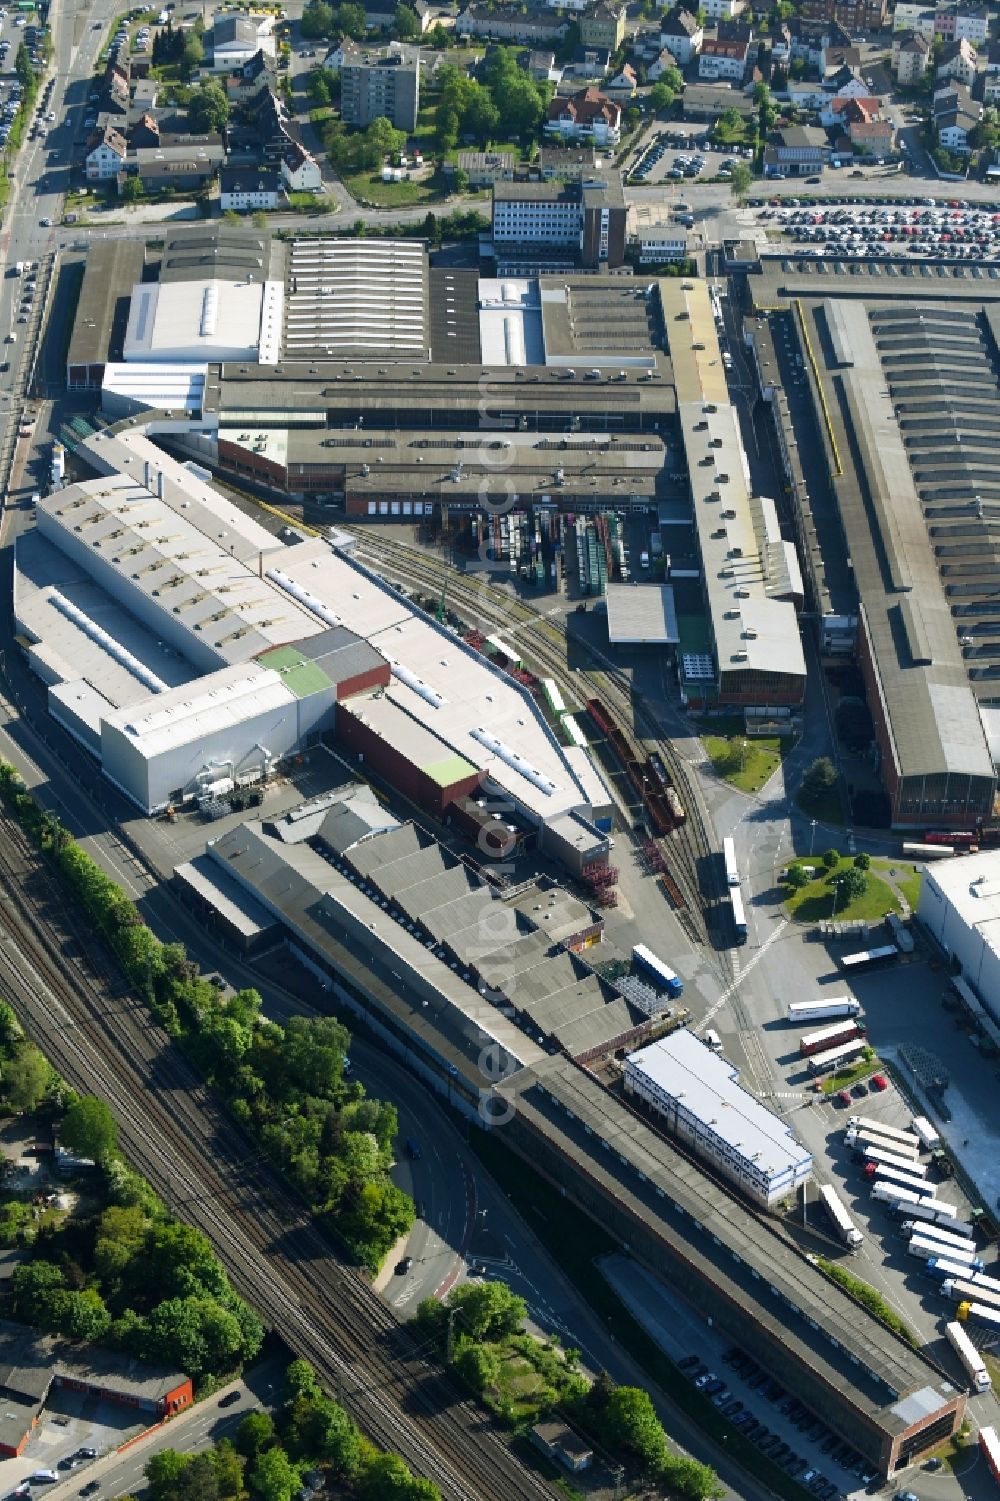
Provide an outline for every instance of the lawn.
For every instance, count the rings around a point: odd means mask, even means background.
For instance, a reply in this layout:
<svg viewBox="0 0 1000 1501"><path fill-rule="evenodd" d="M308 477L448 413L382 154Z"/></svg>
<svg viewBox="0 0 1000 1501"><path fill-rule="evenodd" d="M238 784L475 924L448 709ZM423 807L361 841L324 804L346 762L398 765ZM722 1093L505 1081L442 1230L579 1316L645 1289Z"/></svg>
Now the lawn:
<svg viewBox="0 0 1000 1501"><path fill-rule="evenodd" d="M892 873L895 884L903 894L913 911L917 908L923 875L922 869L908 862L879 857L873 858L872 867Z"/></svg>
<svg viewBox="0 0 1000 1501"><path fill-rule="evenodd" d="M346 176L342 179L351 196L361 203L367 203L377 207L399 207L425 203L429 205L444 199L440 186L431 182L415 182L406 180L399 182L383 182L381 174L373 175L364 172Z"/></svg>
<svg viewBox="0 0 1000 1501"><path fill-rule="evenodd" d="M807 816L821 823L834 826L843 825L843 816L841 802L837 784L815 796L807 798L800 789L795 799L798 806Z"/></svg>
<svg viewBox="0 0 1000 1501"><path fill-rule="evenodd" d="M713 721L713 726L725 732L719 735L702 734L702 740L707 754L717 774L732 785L745 792L757 792L763 787L781 763L785 754L795 743L793 738L767 737L750 739L745 733L740 721Z"/></svg>
<svg viewBox="0 0 1000 1501"><path fill-rule="evenodd" d="M890 887L870 870L866 873L868 877L867 888L862 895L846 902L839 897L833 884L834 878L852 864L850 857L840 857L836 866L829 870L823 865L821 855L792 861L790 865L815 867L817 875L797 891L786 888L786 906L791 916L798 922L814 923L824 919L861 920L877 921L890 911L899 911L899 903Z"/></svg>
<svg viewBox="0 0 1000 1501"><path fill-rule="evenodd" d="M849 1088L859 1080L866 1077L879 1070L879 1061L877 1057L871 1056L867 1058L860 1058L854 1065L835 1074L823 1077L821 1082L823 1093L830 1095L842 1089Z"/></svg>

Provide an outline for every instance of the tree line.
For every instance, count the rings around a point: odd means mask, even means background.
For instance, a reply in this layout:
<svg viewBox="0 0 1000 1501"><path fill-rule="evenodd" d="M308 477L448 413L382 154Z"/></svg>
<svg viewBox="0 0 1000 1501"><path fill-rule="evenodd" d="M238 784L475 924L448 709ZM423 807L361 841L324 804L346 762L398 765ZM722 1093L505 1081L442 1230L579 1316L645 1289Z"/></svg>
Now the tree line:
<svg viewBox="0 0 1000 1501"><path fill-rule="evenodd" d="M225 996L203 975L180 943L161 944L142 919L135 905L53 816L38 805L12 766L0 761L0 797L53 866L79 912L117 958L131 984L225 1103L232 1116L258 1143L357 1262L376 1270L390 1247L414 1223L413 1203L389 1178L398 1119L393 1105L366 1096L363 1085L345 1078L344 1065L350 1040L348 1031L333 1018L295 1016L282 1027L262 1017L260 994L250 988ZM37 1072L31 1055L22 1064L21 1075Z"/></svg>

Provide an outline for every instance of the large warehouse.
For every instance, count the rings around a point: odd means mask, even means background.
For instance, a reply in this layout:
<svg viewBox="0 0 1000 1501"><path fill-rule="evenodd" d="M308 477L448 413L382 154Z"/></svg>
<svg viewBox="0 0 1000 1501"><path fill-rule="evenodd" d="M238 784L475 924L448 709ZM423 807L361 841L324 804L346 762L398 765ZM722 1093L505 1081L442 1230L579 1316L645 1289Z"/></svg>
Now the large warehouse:
<svg viewBox="0 0 1000 1501"><path fill-rule="evenodd" d="M236 786L268 778L280 760L324 735L333 735L389 785L441 818L479 793L490 794L556 858L576 870L607 855L608 841L593 820L610 816L608 795L587 753L562 746L529 691L325 539L277 541L211 486L200 469L162 454L138 425L127 423L80 442L77 452L100 477L57 490L37 504L37 527L18 538L13 594L18 634L29 663L48 686L51 713L99 760L106 775L144 811L152 813L183 801L222 799Z"/></svg>
<svg viewBox="0 0 1000 1501"><path fill-rule="evenodd" d="M1000 635L994 603L998 576L992 537L993 519L1000 497L994 442L1000 414L1000 280L971 274L980 268L907 266L890 279L895 267L768 261L747 286L763 316L747 324L762 392L771 403L791 493L810 606L820 619L824 650L854 650L864 678L893 826L973 829L992 814L1000 747ZM801 456L815 451L818 438L825 474L806 478ZM794 348L810 380L789 380L784 348Z"/></svg>
<svg viewBox="0 0 1000 1501"><path fill-rule="evenodd" d="M975 992L993 1022L1000 1025L1000 851L993 850L936 862L924 870L917 916Z"/></svg>

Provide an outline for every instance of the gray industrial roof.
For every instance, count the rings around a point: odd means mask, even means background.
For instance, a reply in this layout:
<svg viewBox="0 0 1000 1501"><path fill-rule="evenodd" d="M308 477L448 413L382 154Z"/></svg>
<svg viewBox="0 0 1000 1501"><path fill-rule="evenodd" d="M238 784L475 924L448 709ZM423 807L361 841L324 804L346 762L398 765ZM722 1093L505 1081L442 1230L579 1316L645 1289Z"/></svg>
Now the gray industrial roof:
<svg viewBox="0 0 1000 1501"><path fill-rule="evenodd" d="M290 250L286 301L284 347L287 358L335 358L357 354L367 358L427 360L430 344L427 310L427 263L425 247L418 241L313 239L293 242Z"/></svg>
<svg viewBox="0 0 1000 1501"><path fill-rule="evenodd" d="M609 638L612 643L629 644L670 644L679 642L679 634L673 588L669 585L634 582L626 584L609 584L607 590L607 603Z"/></svg>
<svg viewBox="0 0 1000 1501"><path fill-rule="evenodd" d="M175 877L213 907L228 924L247 938L255 938L278 927L276 919L224 869L204 853L174 868Z"/></svg>
<svg viewBox="0 0 1000 1501"><path fill-rule="evenodd" d="M145 248L141 240L95 240L88 247L83 279L67 355L67 366L78 366L103 363L109 356L109 345L118 324L121 335L124 320L119 316L119 304L125 304L131 296L133 285L142 278Z"/></svg>
<svg viewBox="0 0 1000 1501"><path fill-rule="evenodd" d="M955 1390L921 1353L858 1312L858 1307L762 1218L756 1216L587 1073L564 1058L547 1058L499 1086L529 1126L552 1139L571 1160L586 1161L589 1176L632 1210L716 1288L716 1297L729 1300L777 1335L798 1359L838 1391L850 1390L850 1397L886 1434L897 1435L912 1423L912 1394L920 1393L925 1406L937 1407L954 1398Z"/></svg>
<svg viewBox="0 0 1000 1501"><path fill-rule="evenodd" d="M254 229L220 224L216 226L201 225L196 228L166 230L158 278L162 282L186 280L201 281L215 276L262 282L268 279L271 255L271 240L268 234Z"/></svg>

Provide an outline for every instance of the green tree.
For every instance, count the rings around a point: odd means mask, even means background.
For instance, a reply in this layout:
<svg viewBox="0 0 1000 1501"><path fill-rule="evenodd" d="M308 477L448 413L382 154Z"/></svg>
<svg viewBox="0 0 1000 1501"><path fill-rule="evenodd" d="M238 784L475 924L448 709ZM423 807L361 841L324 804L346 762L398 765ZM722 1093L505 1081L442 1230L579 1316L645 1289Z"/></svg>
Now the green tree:
<svg viewBox="0 0 1000 1501"><path fill-rule="evenodd" d="M318 39L331 36L334 24L334 8L323 0L311 0L304 8L301 17L300 26L302 37L309 39Z"/></svg>
<svg viewBox="0 0 1000 1501"><path fill-rule="evenodd" d="M865 894L868 884L868 876L865 870L859 868L855 865L851 865L837 875L835 881L841 898L848 902L859 898Z"/></svg>
<svg viewBox="0 0 1000 1501"><path fill-rule="evenodd" d="M725 1494L724 1488L719 1483L718 1477L710 1467L690 1458L668 1455L660 1468L659 1479L672 1496L676 1496L681 1501L720 1501Z"/></svg>
<svg viewBox="0 0 1000 1501"><path fill-rule="evenodd" d="M512 1292L504 1282L467 1282L449 1296L449 1307L456 1311L456 1327L462 1334L479 1341L496 1341L516 1332L523 1324L527 1311L525 1300Z"/></svg>
<svg viewBox="0 0 1000 1501"><path fill-rule="evenodd" d="M857 854L854 858L853 863L855 867L863 871L869 871L871 864L871 855L863 851Z"/></svg>
<svg viewBox="0 0 1000 1501"><path fill-rule="evenodd" d="M300 1473L280 1447L274 1447L259 1455L255 1460L249 1471L249 1488L252 1496L262 1501L290 1501L300 1486Z"/></svg>
<svg viewBox="0 0 1000 1501"><path fill-rule="evenodd" d="M81 1291L67 1291L55 1302L59 1320L58 1331L70 1338L97 1344L106 1336L111 1326L111 1316L97 1289L89 1288Z"/></svg>
<svg viewBox="0 0 1000 1501"><path fill-rule="evenodd" d="M31 1111L38 1105L44 1095L52 1077L52 1072L45 1058L34 1044L25 1042L18 1049L14 1057L2 1065L2 1088L5 1101L12 1112L19 1114Z"/></svg>
<svg viewBox="0 0 1000 1501"><path fill-rule="evenodd" d="M483 148L495 137L500 122L500 113L489 91L479 84L475 84L462 120L463 130L471 134Z"/></svg>
<svg viewBox="0 0 1000 1501"><path fill-rule="evenodd" d="M197 1379L207 1374L223 1374L233 1370L243 1356L243 1337L239 1321L234 1314L211 1298L167 1298L155 1307L146 1321L143 1344L147 1359L181 1368Z"/></svg>
<svg viewBox="0 0 1000 1501"><path fill-rule="evenodd" d="M746 162L739 162L732 169L729 181L731 194L741 205L745 203L753 185L753 173L751 168Z"/></svg>
<svg viewBox="0 0 1000 1501"><path fill-rule="evenodd" d="M793 890L801 889L809 883L811 878L806 870L800 865L793 865L788 866L782 877L783 882Z"/></svg>
<svg viewBox="0 0 1000 1501"><path fill-rule="evenodd" d="M270 1445L274 1441L275 1427L274 1422L270 1415L263 1411L255 1410L246 1414L242 1420L237 1431L236 1445L240 1453L252 1460L259 1453Z"/></svg>
<svg viewBox="0 0 1000 1501"><path fill-rule="evenodd" d="M659 1472L667 1456L666 1441L664 1431L657 1417L649 1394L640 1387L617 1386L610 1395L599 1419L601 1431L606 1441L615 1451L629 1456L638 1463L644 1474L654 1476Z"/></svg>
<svg viewBox="0 0 1000 1501"><path fill-rule="evenodd" d="M808 800L815 800L830 792L835 787L837 780L837 772L831 758L823 756L815 759L806 770L802 778L801 789L803 796Z"/></svg>
<svg viewBox="0 0 1000 1501"><path fill-rule="evenodd" d="M14 68L18 80L26 94L35 88L35 76L31 61L25 44L21 42L18 46L15 58Z"/></svg>
<svg viewBox="0 0 1000 1501"><path fill-rule="evenodd" d="M144 1467L144 1474L149 1486L150 1501L173 1501L182 1475L188 1464L188 1457L170 1449L163 1449L151 1456Z"/></svg>
<svg viewBox="0 0 1000 1501"><path fill-rule="evenodd" d="M37 1259L27 1263L21 1263L15 1268L12 1278L12 1309L16 1317L27 1323L38 1323L46 1327L55 1328L59 1298L66 1289L65 1275L59 1267L44 1259Z"/></svg>
<svg viewBox="0 0 1000 1501"><path fill-rule="evenodd" d="M675 95L680 95L683 91L685 83L681 70L674 65L664 70L658 82L665 84Z"/></svg>
<svg viewBox="0 0 1000 1501"><path fill-rule="evenodd" d="M420 23L415 11L407 5L401 3L396 6L394 18L394 31L397 38L404 41L411 41L420 36Z"/></svg>
<svg viewBox="0 0 1000 1501"><path fill-rule="evenodd" d="M225 91L220 84L210 81L203 81L194 92L188 106L188 121L191 131L196 134L220 133L224 130L230 116L230 105Z"/></svg>
<svg viewBox="0 0 1000 1501"><path fill-rule="evenodd" d="M321 1396L321 1389L313 1369L309 1362L300 1357L290 1362L285 1371L283 1393L283 1402L288 1405L303 1397L314 1400Z"/></svg>
<svg viewBox="0 0 1000 1501"><path fill-rule="evenodd" d="M230 1440L224 1438L216 1444L211 1456L214 1467L220 1501L241 1501L245 1494L244 1479L245 1461Z"/></svg>
<svg viewBox="0 0 1000 1501"><path fill-rule="evenodd" d="M95 1096L83 1096L76 1100L64 1116L59 1129L60 1139L71 1151L80 1156L101 1163L113 1156L117 1143L117 1124L107 1103Z"/></svg>
<svg viewBox="0 0 1000 1501"><path fill-rule="evenodd" d="M23 1037L23 1030L12 1007L6 1001L0 1001L0 1050L5 1052L14 1049L19 1044Z"/></svg>
<svg viewBox="0 0 1000 1501"><path fill-rule="evenodd" d="M838 866L840 859L839 852L833 848L829 848L824 853L822 858L824 866L829 870L833 870Z"/></svg>
<svg viewBox="0 0 1000 1501"><path fill-rule="evenodd" d="M204 60L204 47L197 33L193 31L186 33L180 61L181 71L185 77L189 77L200 67Z"/></svg>
<svg viewBox="0 0 1000 1501"><path fill-rule="evenodd" d="M664 80L660 79L651 88L648 96L650 108L657 114L664 112L670 108L674 101L676 94Z"/></svg>
<svg viewBox="0 0 1000 1501"><path fill-rule="evenodd" d="M325 68L321 66L312 69L307 77L306 90L311 104L317 108L328 107L332 100L332 94L331 73Z"/></svg>
<svg viewBox="0 0 1000 1501"><path fill-rule="evenodd" d="M130 175L125 177L119 189L119 195L124 203L137 203L142 197L143 193L142 183L139 177L134 175Z"/></svg>

